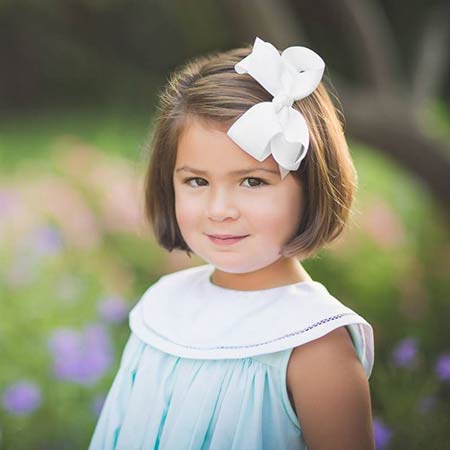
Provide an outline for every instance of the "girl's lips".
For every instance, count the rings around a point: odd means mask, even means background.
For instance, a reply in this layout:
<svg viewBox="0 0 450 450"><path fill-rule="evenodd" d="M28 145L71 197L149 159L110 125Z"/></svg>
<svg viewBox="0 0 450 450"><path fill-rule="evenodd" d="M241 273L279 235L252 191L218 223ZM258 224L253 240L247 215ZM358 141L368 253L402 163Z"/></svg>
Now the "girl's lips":
<svg viewBox="0 0 450 450"><path fill-rule="evenodd" d="M220 238L209 235L207 235L208 237L213 243L221 245L231 245L240 241L247 237L249 235L245 236L228 238Z"/></svg>
<svg viewBox="0 0 450 450"><path fill-rule="evenodd" d="M209 236L217 238L225 239L232 238L236 238L243 237L246 235L240 235L222 234L209 234Z"/></svg>

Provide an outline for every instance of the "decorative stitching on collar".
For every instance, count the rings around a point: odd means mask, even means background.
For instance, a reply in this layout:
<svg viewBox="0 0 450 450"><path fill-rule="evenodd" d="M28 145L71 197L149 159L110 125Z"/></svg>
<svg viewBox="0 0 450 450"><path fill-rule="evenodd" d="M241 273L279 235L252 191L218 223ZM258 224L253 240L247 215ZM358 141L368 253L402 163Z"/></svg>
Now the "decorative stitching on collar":
<svg viewBox="0 0 450 450"><path fill-rule="evenodd" d="M248 348L255 347L268 344L294 336L300 334L304 333L312 329L331 321L336 320L344 316L351 315L356 315L352 312L335 315L321 320L301 330L293 332L275 339L255 344L232 346L201 347L185 345L171 340L164 336L151 329L153 333L166 340L167 341L182 347L199 350L210 351L221 349L233 349Z"/></svg>

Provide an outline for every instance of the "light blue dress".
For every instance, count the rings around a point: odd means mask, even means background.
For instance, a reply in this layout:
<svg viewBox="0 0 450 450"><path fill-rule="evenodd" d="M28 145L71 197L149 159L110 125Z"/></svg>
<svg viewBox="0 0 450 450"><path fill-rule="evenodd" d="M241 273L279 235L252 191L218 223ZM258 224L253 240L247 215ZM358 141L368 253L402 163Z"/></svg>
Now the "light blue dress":
<svg viewBox="0 0 450 450"><path fill-rule="evenodd" d="M88 450L264 450L302 450L307 448L302 435L301 426L289 399L286 384L286 368L293 348L324 335L341 326L347 326L359 359L369 378L374 364L373 329L367 321L332 296L321 283L310 281L256 291L241 291L223 288L213 284L210 277L215 267L208 264L182 270L162 277L148 289L130 313L131 334L123 352L119 369L108 394Z"/></svg>

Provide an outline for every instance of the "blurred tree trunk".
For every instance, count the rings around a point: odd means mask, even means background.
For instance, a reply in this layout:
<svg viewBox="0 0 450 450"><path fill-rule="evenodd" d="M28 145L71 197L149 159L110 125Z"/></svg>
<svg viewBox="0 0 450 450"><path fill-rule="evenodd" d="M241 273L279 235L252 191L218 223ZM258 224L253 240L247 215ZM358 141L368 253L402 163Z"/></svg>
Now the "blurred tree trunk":
<svg viewBox="0 0 450 450"><path fill-rule="evenodd" d="M450 6L446 3L433 9L427 20L422 39L418 47L417 62L412 76L406 77L400 63L402 59L388 21L379 5L372 0L342 0L339 12L346 22L346 30L354 36L351 40L356 47L359 63L365 76L364 85L350 83L337 73L333 73L332 77L346 119L345 128L347 136L376 148L395 160L422 180L429 188L432 194L442 205L447 215L450 210L450 151L448 143L430 134L423 125L426 108L439 94L448 64L449 18ZM296 42L307 43L302 31L302 23L297 17L291 3L287 0L249 0L243 3L236 0L225 0L224 4L229 8L229 13L235 22L237 32L240 38L252 43L255 35L274 43L279 48L284 48ZM346 49L339 49L342 54Z"/></svg>

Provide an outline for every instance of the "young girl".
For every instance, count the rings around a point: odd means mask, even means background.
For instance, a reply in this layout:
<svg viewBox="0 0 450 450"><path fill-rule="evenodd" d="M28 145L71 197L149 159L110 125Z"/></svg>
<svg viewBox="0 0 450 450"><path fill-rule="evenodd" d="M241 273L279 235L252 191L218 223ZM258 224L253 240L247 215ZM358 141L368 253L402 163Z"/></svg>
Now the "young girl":
<svg viewBox="0 0 450 450"><path fill-rule="evenodd" d="M299 261L314 255L325 244L339 236L347 220L356 185L356 175L337 113L321 80L325 65L319 55L304 47L291 47L281 52L271 44L256 37L254 45L195 59L177 71L169 80L160 98L160 109L151 146L151 157L146 180L146 209L158 242L168 250L179 249L196 254L207 263L166 275L149 287L129 315L131 332L122 356L120 367L105 402L89 449L231 450L374 450L369 382L374 360L373 330L369 322L333 297L324 285L310 277Z"/></svg>

